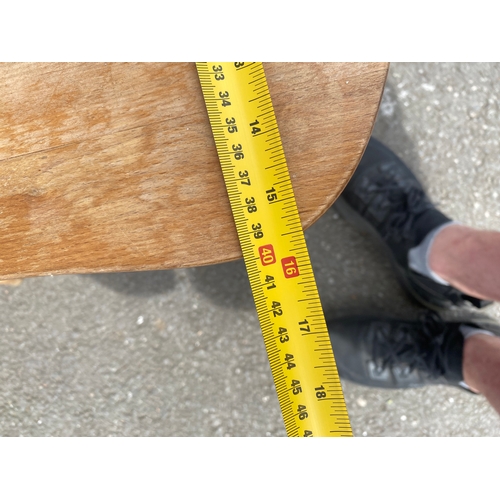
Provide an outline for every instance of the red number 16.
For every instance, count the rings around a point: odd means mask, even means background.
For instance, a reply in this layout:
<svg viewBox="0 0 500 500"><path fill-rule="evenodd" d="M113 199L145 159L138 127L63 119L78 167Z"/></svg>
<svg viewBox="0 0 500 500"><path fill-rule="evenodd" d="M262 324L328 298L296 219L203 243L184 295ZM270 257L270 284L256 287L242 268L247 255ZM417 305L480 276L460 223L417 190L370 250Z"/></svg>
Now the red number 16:
<svg viewBox="0 0 500 500"><path fill-rule="evenodd" d="M295 257L294 256L290 256L290 257L283 258L281 261L284 273L285 278L290 278L295 277L299 275L299 271L297 262Z"/></svg>

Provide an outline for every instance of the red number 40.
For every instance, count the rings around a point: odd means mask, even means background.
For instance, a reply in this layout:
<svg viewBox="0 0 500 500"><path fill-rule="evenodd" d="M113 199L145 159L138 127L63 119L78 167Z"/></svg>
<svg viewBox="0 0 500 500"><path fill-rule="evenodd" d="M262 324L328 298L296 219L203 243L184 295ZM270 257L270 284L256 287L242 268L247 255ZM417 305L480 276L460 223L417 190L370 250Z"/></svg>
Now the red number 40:
<svg viewBox="0 0 500 500"><path fill-rule="evenodd" d="M260 246L258 250L262 265L267 266L265 265L270 265L276 262L276 258L273 246L272 244L268 244L270 245L266 245Z"/></svg>

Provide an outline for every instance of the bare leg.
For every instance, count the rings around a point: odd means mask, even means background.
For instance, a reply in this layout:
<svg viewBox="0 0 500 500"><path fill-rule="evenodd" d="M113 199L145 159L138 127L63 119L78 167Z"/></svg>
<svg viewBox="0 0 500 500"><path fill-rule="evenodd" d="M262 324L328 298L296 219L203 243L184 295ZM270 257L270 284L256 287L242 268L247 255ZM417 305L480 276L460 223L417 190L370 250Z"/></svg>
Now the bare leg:
<svg viewBox="0 0 500 500"><path fill-rule="evenodd" d="M458 225L454 225L445 228L437 235L431 248L429 256L429 266L437 274L456 288L469 295L488 300L500 301L500 232L480 230Z"/></svg>
<svg viewBox="0 0 500 500"><path fill-rule="evenodd" d="M479 230L463 226L454 225L445 228L438 234L431 248L429 258L429 264L432 270L456 288L470 295L485 299L500 301L500 232ZM500 414L500 337L479 334L468 337L464 343L463 360L462 369L465 383L473 390L484 395L496 411Z"/></svg>
<svg viewBox="0 0 500 500"><path fill-rule="evenodd" d="M464 381L471 389L484 395L496 411L500 414L500 337L495 337L481 334L477 334L467 338L464 343L463 360L463 369Z"/></svg>

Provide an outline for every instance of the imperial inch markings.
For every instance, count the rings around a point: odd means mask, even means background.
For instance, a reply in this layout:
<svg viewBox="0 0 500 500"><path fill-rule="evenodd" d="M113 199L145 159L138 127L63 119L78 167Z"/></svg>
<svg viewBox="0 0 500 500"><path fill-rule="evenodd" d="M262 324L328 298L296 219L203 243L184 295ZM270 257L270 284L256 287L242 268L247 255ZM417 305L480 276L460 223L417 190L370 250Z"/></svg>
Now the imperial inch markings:
<svg viewBox="0 0 500 500"><path fill-rule="evenodd" d="M196 64L243 254L286 429L288 436L352 436L351 429L327 329L299 216L262 63L231 63L212 62Z"/></svg>

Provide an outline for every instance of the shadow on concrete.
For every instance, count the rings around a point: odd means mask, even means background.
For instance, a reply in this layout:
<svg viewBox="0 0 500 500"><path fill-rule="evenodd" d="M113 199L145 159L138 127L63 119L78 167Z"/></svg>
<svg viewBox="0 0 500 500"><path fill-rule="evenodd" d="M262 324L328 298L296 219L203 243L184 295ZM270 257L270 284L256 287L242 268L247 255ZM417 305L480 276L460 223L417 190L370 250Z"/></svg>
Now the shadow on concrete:
<svg viewBox="0 0 500 500"><path fill-rule="evenodd" d="M255 308L250 286L243 259L232 262L188 269L187 273L191 282L196 289L214 303L220 306L229 308L250 310Z"/></svg>
<svg viewBox="0 0 500 500"><path fill-rule="evenodd" d="M122 294L144 297L148 297L169 292L174 289L176 282L175 270L159 270L157 271L144 271L138 272L116 273L91 274L83 275L92 279L104 286Z"/></svg>
<svg viewBox="0 0 500 500"><path fill-rule="evenodd" d="M383 249L371 235L358 232L342 219L332 207L316 224L307 231L308 246L320 296L325 314L329 317L340 317L369 312L397 316L407 316L414 313L415 304L398 282L389 259Z"/></svg>

